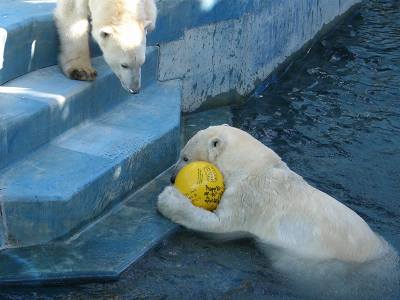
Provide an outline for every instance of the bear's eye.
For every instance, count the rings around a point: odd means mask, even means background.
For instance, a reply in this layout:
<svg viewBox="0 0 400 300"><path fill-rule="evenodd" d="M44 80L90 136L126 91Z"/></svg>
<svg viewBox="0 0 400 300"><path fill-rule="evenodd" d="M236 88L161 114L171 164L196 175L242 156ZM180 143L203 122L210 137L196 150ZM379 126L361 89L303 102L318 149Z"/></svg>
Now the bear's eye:
<svg viewBox="0 0 400 300"><path fill-rule="evenodd" d="M184 156L183 159L183 161L188 162L189 161L188 157Z"/></svg>
<svg viewBox="0 0 400 300"><path fill-rule="evenodd" d="M121 64L121 66L123 69L127 69L130 67L126 64Z"/></svg>

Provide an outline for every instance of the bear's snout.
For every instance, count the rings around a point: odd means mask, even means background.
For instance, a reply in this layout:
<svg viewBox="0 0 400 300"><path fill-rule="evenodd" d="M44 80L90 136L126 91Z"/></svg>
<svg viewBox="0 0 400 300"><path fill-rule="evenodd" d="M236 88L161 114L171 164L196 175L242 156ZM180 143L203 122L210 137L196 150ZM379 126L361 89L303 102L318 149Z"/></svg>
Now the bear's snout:
<svg viewBox="0 0 400 300"><path fill-rule="evenodd" d="M129 89L129 93L134 94L138 94L139 93L139 89Z"/></svg>

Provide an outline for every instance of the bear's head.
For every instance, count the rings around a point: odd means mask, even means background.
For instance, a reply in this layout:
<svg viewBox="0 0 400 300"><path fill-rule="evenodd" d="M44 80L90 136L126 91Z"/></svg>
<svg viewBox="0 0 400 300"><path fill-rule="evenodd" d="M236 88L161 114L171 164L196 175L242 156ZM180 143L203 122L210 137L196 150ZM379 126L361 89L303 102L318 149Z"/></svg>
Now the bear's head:
<svg viewBox="0 0 400 300"><path fill-rule="evenodd" d="M273 151L254 138L249 134L239 129L226 125L212 126L195 134L188 142L182 150L178 161L176 165L176 173L188 163L196 161L207 161L217 166L223 174L225 179L236 175L247 174L253 174L256 169L265 168L281 163L280 157ZM171 181L175 180L173 175Z"/></svg>
<svg viewBox="0 0 400 300"><path fill-rule="evenodd" d="M141 66L145 63L146 45L146 36L148 28L151 24L151 22L135 21L124 24L112 25L102 27L92 34L99 45L103 53L104 59L119 79L124 88L131 93L138 93L141 86Z"/></svg>

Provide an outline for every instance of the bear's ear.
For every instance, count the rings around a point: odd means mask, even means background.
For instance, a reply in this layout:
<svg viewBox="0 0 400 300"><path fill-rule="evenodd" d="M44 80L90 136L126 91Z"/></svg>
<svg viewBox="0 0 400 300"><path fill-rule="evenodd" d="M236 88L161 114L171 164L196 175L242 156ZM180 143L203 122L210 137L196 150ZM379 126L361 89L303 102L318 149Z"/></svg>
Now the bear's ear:
<svg viewBox="0 0 400 300"><path fill-rule="evenodd" d="M210 160L213 161L223 152L225 142L219 137L212 137L209 141L208 147L209 157Z"/></svg>
<svg viewBox="0 0 400 300"><path fill-rule="evenodd" d="M111 35L113 31L111 26L106 26L102 28L101 28L100 32L100 36L102 39L106 39Z"/></svg>
<svg viewBox="0 0 400 300"><path fill-rule="evenodd" d="M146 32L146 33L150 32L154 29L154 25L152 21L150 20L144 20L143 23L143 27Z"/></svg>

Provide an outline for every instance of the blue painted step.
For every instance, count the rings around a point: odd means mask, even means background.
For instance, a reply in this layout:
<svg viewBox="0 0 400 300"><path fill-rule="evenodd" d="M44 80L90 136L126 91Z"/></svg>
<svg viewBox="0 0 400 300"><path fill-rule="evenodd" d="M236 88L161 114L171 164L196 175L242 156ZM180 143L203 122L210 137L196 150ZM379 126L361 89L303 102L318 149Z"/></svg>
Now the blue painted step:
<svg viewBox="0 0 400 300"><path fill-rule="evenodd" d="M42 147L2 170L0 177L0 205L2 209L2 222L5 226L5 246L19 246L43 243L68 234L72 230L91 220L102 212L106 207L119 200L128 193L150 180L174 163L180 147L180 85L177 80L164 83L154 83L143 89L139 95L132 96L108 112L93 120L88 121L66 132Z"/></svg>
<svg viewBox="0 0 400 300"><path fill-rule="evenodd" d="M123 202L94 223L65 241L53 242L48 244L21 248L7 249L0 252L0 285L21 284L41 284L74 282L116 280L124 270L139 259L155 245L175 231L179 227L158 214L156 210L156 197L169 182L170 173L166 172L129 197Z"/></svg>
<svg viewBox="0 0 400 300"><path fill-rule="evenodd" d="M101 57L93 59L94 66L98 72L98 78L93 82L74 81L65 77L57 66L53 66L35 71L8 82L0 87L0 168L21 157L47 142L54 137L85 120L96 116L124 100L130 95L123 89L119 81ZM158 47L148 47L146 61L142 71L143 87L156 80L158 64Z"/></svg>
<svg viewBox="0 0 400 300"><path fill-rule="evenodd" d="M56 3L52 3L18 0L2 0L0 4L0 84L10 80L34 70L56 64L57 60L58 43L57 36L52 16L52 12Z"/></svg>

